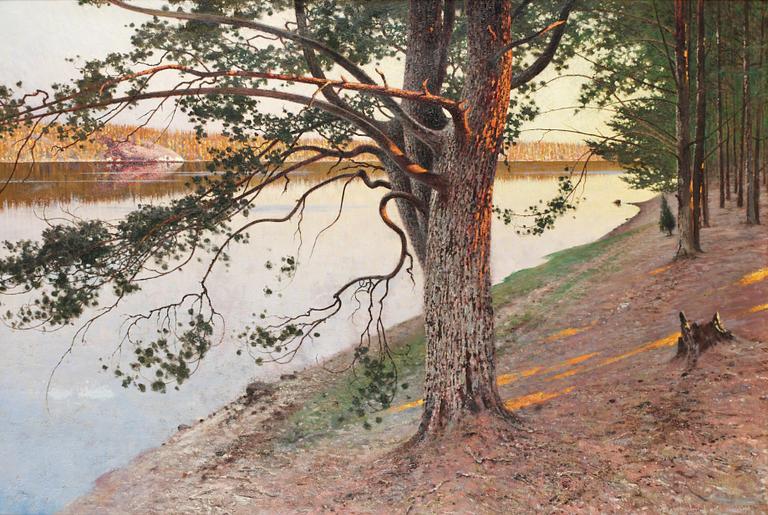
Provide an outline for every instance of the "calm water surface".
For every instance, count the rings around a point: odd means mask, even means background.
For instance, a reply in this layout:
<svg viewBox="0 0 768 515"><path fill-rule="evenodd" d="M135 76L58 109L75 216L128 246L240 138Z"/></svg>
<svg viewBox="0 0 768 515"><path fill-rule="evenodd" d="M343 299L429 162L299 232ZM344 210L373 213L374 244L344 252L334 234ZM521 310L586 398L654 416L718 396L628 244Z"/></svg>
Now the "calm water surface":
<svg viewBox="0 0 768 515"><path fill-rule="evenodd" d="M134 455L167 439L182 423L191 423L232 400L255 378L266 379L316 363L352 345L365 321L348 309L324 326L320 339L302 349L290 364L257 366L248 357L236 355L237 343L230 335L249 321L252 313L294 314L327 302L331 291L341 283L362 273L387 272L398 258L397 239L377 218L378 193L356 185L349 186L341 220L320 237L312 254L313 237L336 217L341 190L340 185L321 190L308 203L302 227L304 242L300 250L295 224L262 225L251 232L251 244L231 247L231 268L218 267L209 282L213 302L226 319L223 342L212 350L192 379L179 390L164 395L123 389L111 373L102 373L100 358L113 365L130 359L131 349L117 350L124 316L177 300L185 293L194 290L204 264L189 264L182 273L150 283L91 328L84 343L78 343L54 376L46 410L45 389L51 371L70 344L77 325L54 332L15 331L0 325L0 513L51 513L87 490L98 476L129 461ZM44 217L78 216L85 218L118 219L141 203L159 203L181 193L190 176L202 173L200 165L187 164L177 169L136 169L113 173L99 165L58 164L22 170L28 181L10 186L0 197L0 240L36 239L45 226ZM500 223L494 224L492 262L494 282L517 270L539 264L552 252L595 240L634 215L638 209L626 203L650 198L650 193L630 190L617 172L590 172L577 210L558 222L556 228L540 237L520 236ZM520 210L555 193L559 166L517 164L515 173L500 172L495 189L495 204ZM418 314L421 309L420 271L416 270L416 286L406 276L396 280L384 309L384 321L390 326ZM299 194L324 175L309 172L283 189L283 184L263 192L257 210L259 216L286 214ZM297 255L300 265L293 280L277 282L274 272L265 269L265 261L277 262L284 255ZM134 336L153 336L156 325L140 326ZM267 298L262 293L267 285L277 293ZM0 297L5 306L15 300ZM0 166L0 178L9 170Z"/></svg>

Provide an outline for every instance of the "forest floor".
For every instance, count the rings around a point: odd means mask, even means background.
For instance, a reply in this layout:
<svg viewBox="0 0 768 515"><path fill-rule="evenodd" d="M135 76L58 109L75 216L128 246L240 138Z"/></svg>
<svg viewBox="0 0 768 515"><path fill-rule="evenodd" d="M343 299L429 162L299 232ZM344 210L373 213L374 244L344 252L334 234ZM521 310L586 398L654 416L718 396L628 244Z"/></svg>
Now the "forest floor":
<svg viewBox="0 0 768 515"><path fill-rule="evenodd" d="M416 430L421 410L418 402L423 344L417 319L392 329L391 338L399 344L401 380L414 384L398 396L392 409L371 416L382 418L369 429L348 414L354 382L349 373L332 373L351 359L348 353L326 365L286 376L275 386L263 385L192 427L182 429L166 443L135 458L128 466L100 477L91 493L69 505L65 513L284 513L307 512L372 513L621 512L767 512L768 501L768 226L745 226L741 208L712 209L712 227L702 230L705 253L693 260L672 261L677 239L663 236L657 229L658 198L644 204L639 215L601 240L555 254L542 266L517 272L495 288L499 382L502 395L520 421L508 427L482 421L437 442L406 451L402 446ZM686 373L683 361L674 360L680 310L692 320L708 321L717 310L736 338L704 353L695 369Z"/></svg>

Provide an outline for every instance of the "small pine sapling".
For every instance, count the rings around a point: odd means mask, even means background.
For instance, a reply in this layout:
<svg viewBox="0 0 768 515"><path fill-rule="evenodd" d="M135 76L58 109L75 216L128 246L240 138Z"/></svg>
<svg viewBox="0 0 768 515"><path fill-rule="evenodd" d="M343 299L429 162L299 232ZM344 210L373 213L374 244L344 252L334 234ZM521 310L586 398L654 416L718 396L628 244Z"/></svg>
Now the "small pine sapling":
<svg viewBox="0 0 768 515"><path fill-rule="evenodd" d="M676 226L676 221L674 216L664 195L662 195L661 202L661 208L659 221L659 225L660 231L665 232L667 236L671 236L673 231Z"/></svg>

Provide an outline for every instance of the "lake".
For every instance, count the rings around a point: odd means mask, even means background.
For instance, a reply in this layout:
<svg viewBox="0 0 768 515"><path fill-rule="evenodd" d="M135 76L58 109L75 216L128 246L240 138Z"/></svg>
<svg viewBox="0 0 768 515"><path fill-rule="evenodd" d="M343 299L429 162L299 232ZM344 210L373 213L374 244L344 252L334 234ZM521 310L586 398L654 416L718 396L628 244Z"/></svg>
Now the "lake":
<svg viewBox="0 0 768 515"><path fill-rule="evenodd" d="M217 266L209 282L210 296L227 323L220 331L223 338L180 391L169 390L167 394L145 393L123 388L111 372L101 372L101 364L126 363L133 354L130 348L119 348L125 316L178 300L183 294L194 290L206 263L191 263L181 272L144 285L142 291L126 298L118 309L92 326L83 342L78 341L54 375L46 404L46 385L54 367L71 344L78 324L52 332L16 331L0 325L0 513L50 513L87 491L98 476L127 462L139 452L162 443L182 424L190 424L239 396L252 379L267 379L308 366L352 346L366 318L349 307L324 326L320 337L285 365L257 365L248 356L235 354L240 347L233 335L264 308L271 314L296 314L326 302L334 288L361 273L387 272L398 258L397 237L380 222L377 211L380 194L353 182L347 189L341 219L314 242L315 236L337 216L342 184L321 190L308 201L301 229L301 247L295 224L265 224L252 229L250 244L231 247L231 267ZM200 164L188 163L172 171L132 169L129 173L115 172L100 164L52 164L21 168L25 183L13 182L0 196L0 240L36 239L46 225L45 218L78 217L117 220L141 203L159 203L181 194L191 176L206 173ZM604 164L588 174L577 209L557 222L556 228L539 237L517 235L514 229L495 221L493 228L492 269L495 283L516 270L541 264L549 253L596 240L638 212L628 203L650 199L651 193L631 190L612 166ZM520 210L554 194L563 164L515 163L511 171L501 166L494 192L496 206ZM300 193L324 176L324 171L309 170L285 185L281 183L264 191L250 217L285 214ZM421 309L421 273L415 269L415 284L406 275L394 281L384 309L384 322L390 326L417 315ZM265 263L277 263L286 255L296 256L300 263L293 279L279 281ZM158 326L149 322L136 328L134 337L152 337ZM0 295L3 311L19 300ZM0 178L8 176L8 165L1 165ZM264 294L265 287L275 291L270 297Z"/></svg>

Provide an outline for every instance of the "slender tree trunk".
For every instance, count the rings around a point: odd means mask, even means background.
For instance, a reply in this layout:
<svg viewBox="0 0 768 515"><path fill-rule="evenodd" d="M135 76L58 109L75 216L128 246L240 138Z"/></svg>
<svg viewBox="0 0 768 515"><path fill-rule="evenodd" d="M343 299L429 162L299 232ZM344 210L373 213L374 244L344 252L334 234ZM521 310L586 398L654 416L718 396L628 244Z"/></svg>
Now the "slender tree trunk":
<svg viewBox="0 0 768 515"><path fill-rule="evenodd" d="M428 434L438 434L450 429L467 415L486 412L503 417L510 417L498 395L494 364L495 347L491 297L490 260L492 193L501 138L509 102L512 70L509 52L496 63L493 58L510 38L511 5L509 1L468 0L466 4L469 70L463 94L474 107L468 114L469 134L451 141L436 165L436 169L450 184L450 202L434 195L429 218L424 298L426 337L426 365L424 413L416 441Z"/></svg>
<svg viewBox="0 0 768 515"><path fill-rule="evenodd" d="M762 103L757 109L757 119L755 125L754 152L754 160L752 166L753 172L752 174L750 202L748 200L748 207L752 207L753 211L754 223L760 224L760 191L761 151L761 130L762 118L764 111L764 107Z"/></svg>
<svg viewBox="0 0 768 515"><path fill-rule="evenodd" d="M453 29L453 23L455 8L453 0L409 0L407 46L403 84L404 89L421 90L426 85L430 93L440 95L446 72L448 47ZM433 129L441 129L447 123L441 107L418 101L403 100L402 104L405 111L422 124ZM426 169L433 169L433 157L431 149L412 134L406 132L403 136L403 143L408 156ZM422 235L421 241L413 243L423 267L426 254L426 240L429 208L424 215L410 206L400 208L412 210L412 223L418 226L417 232ZM403 188L414 194L429 207L432 190L426 186L398 176L395 181Z"/></svg>
<svg viewBox="0 0 768 515"><path fill-rule="evenodd" d="M726 200L731 200L731 173L730 173L732 164L731 147L731 135L730 122L726 122L725 130L726 134L726 139L724 143L725 147L725 196Z"/></svg>
<svg viewBox="0 0 768 515"><path fill-rule="evenodd" d="M750 99L751 100L750 80L749 29L750 0L744 0L743 61L743 86L742 90L743 98L743 125L744 129L742 143L744 147L743 160L743 173L747 183L746 201L747 199L746 219L748 224L759 224L759 217L757 201L759 190L757 183L757 173L754 168L753 157L752 127Z"/></svg>
<svg viewBox="0 0 768 515"><path fill-rule="evenodd" d="M676 146L678 166L678 219L679 237L677 257L686 257L695 255L697 251L693 226L694 215L692 172L690 141L690 96L689 63L688 25L689 15L688 0L675 0L674 6L675 18L675 66L677 97L676 122Z"/></svg>
<svg viewBox="0 0 768 515"><path fill-rule="evenodd" d="M766 157L763 157L762 167L763 173L763 183L766 188L767 193L768 191L768 162L766 162ZM768 136L763 141L763 147L762 156L768 156Z"/></svg>
<svg viewBox="0 0 768 515"><path fill-rule="evenodd" d="M743 5L742 63L742 86L741 109L741 142L740 163L738 176L737 199L737 207L744 207L744 184L745 176L748 172L748 164L749 140L748 131L750 127L748 106L749 98L749 58L748 54L749 22L748 10L749 4L748 0L744 0Z"/></svg>
<svg viewBox="0 0 768 515"><path fill-rule="evenodd" d="M697 0L696 9L696 110L695 131L695 148L692 179L693 195L693 212L692 225L694 244L697 251L701 251L700 232L701 225L703 189L704 191L706 122L706 105L707 91L705 75L705 35L704 0Z"/></svg>
<svg viewBox="0 0 768 515"><path fill-rule="evenodd" d="M750 173L747 178L748 182L747 187L747 223L752 224L760 224L760 161L761 127L763 123L764 100L761 100L760 81L758 81L752 93L754 98L756 98L756 116L754 122L754 139L750 138L749 144L751 151L749 167ZM762 71L764 56L765 33L764 16L760 18L759 61L759 70ZM748 13L744 23L748 23ZM749 76L747 80L749 83Z"/></svg>
<svg viewBox="0 0 768 515"><path fill-rule="evenodd" d="M759 201L760 193L760 176L762 171L764 185L766 182L766 175L765 156L764 149L761 150L761 146L764 146L763 137L763 133L765 122L765 105L767 100L766 95L768 92L767 83L768 75L765 68L766 38L766 25L768 21L768 6L763 4L761 10L760 24L759 63L759 73L757 77L758 90L756 94L758 106L755 127L755 144L754 166L756 178L755 179L755 201L757 216L759 221L760 209Z"/></svg>
<svg viewBox="0 0 768 515"><path fill-rule="evenodd" d="M737 197L737 206L738 204L739 172L741 165L741 156L739 152L741 148L739 137L739 129L741 126L741 121L740 110L737 96L734 85L733 99L732 104L733 112L732 143L732 148L733 166L732 170L733 186L733 195Z"/></svg>
<svg viewBox="0 0 768 515"><path fill-rule="evenodd" d="M702 221L702 226L706 228L710 227L709 204L709 167L705 167L705 172L703 176L701 193Z"/></svg>
<svg viewBox="0 0 768 515"><path fill-rule="evenodd" d="M716 32L716 36L717 56L716 60L717 72L717 91L716 102L718 131L718 141L717 146L718 156L717 160L719 176L719 207L724 209L726 197L730 198L730 192L728 191L728 179L726 171L727 165L727 161L726 157L727 147L724 134L726 130L724 126L723 105L722 64L721 16L721 4L717 1Z"/></svg>

